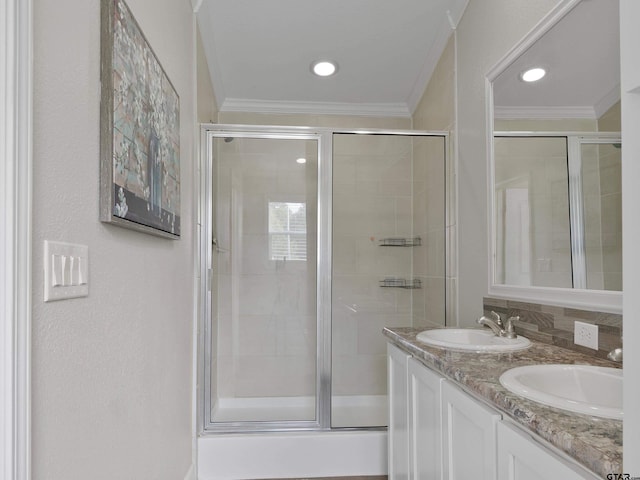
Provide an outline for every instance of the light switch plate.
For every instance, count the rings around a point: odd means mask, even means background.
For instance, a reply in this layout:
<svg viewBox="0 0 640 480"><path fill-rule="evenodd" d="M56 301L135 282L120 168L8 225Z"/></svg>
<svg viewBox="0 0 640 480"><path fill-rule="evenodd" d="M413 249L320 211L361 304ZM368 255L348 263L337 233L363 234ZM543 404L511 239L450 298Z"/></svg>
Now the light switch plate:
<svg viewBox="0 0 640 480"><path fill-rule="evenodd" d="M60 242L44 241L44 302L88 296L88 246Z"/></svg>

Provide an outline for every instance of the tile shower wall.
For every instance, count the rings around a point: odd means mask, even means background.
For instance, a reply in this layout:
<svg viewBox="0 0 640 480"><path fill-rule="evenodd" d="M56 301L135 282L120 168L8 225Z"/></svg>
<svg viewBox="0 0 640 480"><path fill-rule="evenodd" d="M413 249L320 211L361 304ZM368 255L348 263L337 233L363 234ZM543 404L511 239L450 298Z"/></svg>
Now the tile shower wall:
<svg viewBox="0 0 640 480"><path fill-rule="evenodd" d="M412 302L412 326L417 327L432 325L444 325L445 317L446 282L445 277L445 243L446 239L445 216L445 143L443 137L414 137L413 142L413 193L412 197L414 234L422 238L422 246L413 249L413 276L422 282L423 289L413 291Z"/></svg>
<svg viewBox="0 0 640 480"><path fill-rule="evenodd" d="M588 145L581 148L583 199L584 217L585 255L587 274L587 288L600 290L604 290L603 257L603 237L602 224L604 220L602 213L602 200L600 176L600 166L602 154L614 149L609 145Z"/></svg>
<svg viewBox="0 0 640 480"><path fill-rule="evenodd" d="M387 237L411 237L413 232L412 220L412 143L410 137L379 135L355 135L339 134L334 136L333 186L333 291L332 297L333 395L386 395L386 354L384 338L380 333L384 326L407 326L411 324L412 290L380 287L380 280L386 277L411 278L413 248L379 246L380 239Z"/></svg>
<svg viewBox="0 0 640 480"><path fill-rule="evenodd" d="M514 301L489 297L485 297L483 301L484 314L495 311L506 316L519 316L521 320L515 324L517 333L531 339L559 346L597 357L606 358L607 354L615 348L622 346L622 316L618 314L581 310L577 309ZM597 351L573 343L574 327L574 321L579 321L598 325L599 329L598 337L599 347Z"/></svg>
<svg viewBox="0 0 640 480"><path fill-rule="evenodd" d="M427 264L418 255L414 259L414 271L425 283L424 296L414 295L413 314L414 326L436 325L456 324L457 314L457 237L456 200L456 175L453 149L455 132L455 36L452 34L438 62L425 91L413 115L413 127L419 130L451 132L446 157L442 162L443 149L431 142L416 146L414 154L414 221L416 232L427 233L436 241L428 241L425 252L430 260ZM427 158L420 154L420 150L433 150Z"/></svg>
<svg viewBox="0 0 640 480"><path fill-rule="evenodd" d="M600 189L602 197L602 226L603 264L604 289L609 290L622 290L622 230L621 199L622 195L621 188L621 148L608 149L608 155L601 156L600 165L601 170L600 181ZM602 132L621 132L620 102L618 102L598 119L598 130Z"/></svg>

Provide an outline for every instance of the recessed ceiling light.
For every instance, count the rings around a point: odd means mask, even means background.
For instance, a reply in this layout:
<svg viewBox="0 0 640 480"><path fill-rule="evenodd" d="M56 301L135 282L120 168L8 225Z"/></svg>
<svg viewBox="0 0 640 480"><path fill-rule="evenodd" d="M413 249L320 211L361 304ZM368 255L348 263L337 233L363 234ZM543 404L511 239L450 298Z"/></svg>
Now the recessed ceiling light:
<svg viewBox="0 0 640 480"><path fill-rule="evenodd" d="M296 161L298 164L305 164L306 162L306 158L300 158L296 159Z"/></svg>
<svg viewBox="0 0 640 480"><path fill-rule="evenodd" d="M526 82L534 82L539 80L546 75L546 71L542 68L536 67L537 68L532 68L525 71L520 75L521 79Z"/></svg>
<svg viewBox="0 0 640 480"><path fill-rule="evenodd" d="M311 68L313 73L318 76L325 77L330 76L336 73L337 69L337 65L335 62L327 61L317 61L312 64Z"/></svg>

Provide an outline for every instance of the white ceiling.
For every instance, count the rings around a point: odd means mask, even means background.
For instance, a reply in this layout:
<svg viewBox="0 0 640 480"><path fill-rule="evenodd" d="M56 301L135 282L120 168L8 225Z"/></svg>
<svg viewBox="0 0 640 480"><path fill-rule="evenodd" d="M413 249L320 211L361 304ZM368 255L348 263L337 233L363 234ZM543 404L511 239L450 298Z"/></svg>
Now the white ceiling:
<svg viewBox="0 0 640 480"><path fill-rule="evenodd" d="M620 99L619 5L618 0L583 0L499 76L494 83L494 101L497 118L597 118ZM541 81L527 84L519 79L520 73L533 66L542 66L549 72Z"/></svg>
<svg viewBox="0 0 640 480"><path fill-rule="evenodd" d="M409 116L416 107L450 35L460 19L469 0L202 0L196 14L220 111L242 111L280 113L337 113L366 115ZM340 70L332 78L318 78L309 71L311 63L320 59L336 60Z"/></svg>
<svg viewBox="0 0 640 480"><path fill-rule="evenodd" d="M452 31L457 25L469 0L193 0L198 4L197 17L219 109L223 111L241 111L275 113L323 113L395 116L411 116L418 102ZM619 55L619 2L615 0L583 0L496 79L494 86L496 116L506 118L597 117L619 99L620 78ZM338 61L339 71L334 77L317 78L310 71L311 63L322 58ZM528 84L519 80L519 74L530 65L543 65L549 73L540 83Z"/></svg>

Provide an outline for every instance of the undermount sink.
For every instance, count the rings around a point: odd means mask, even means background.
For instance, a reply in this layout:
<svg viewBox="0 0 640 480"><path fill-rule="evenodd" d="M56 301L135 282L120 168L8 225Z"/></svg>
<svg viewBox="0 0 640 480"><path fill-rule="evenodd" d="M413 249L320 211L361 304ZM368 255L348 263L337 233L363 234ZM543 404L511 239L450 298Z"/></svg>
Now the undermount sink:
<svg viewBox="0 0 640 480"><path fill-rule="evenodd" d="M526 398L547 405L577 413L581 413L605 418L621 420L623 416L622 403L622 370L616 368L579 365L557 365L533 365L513 368L505 372L500 378L500 382L507 390Z"/></svg>
<svg viewBox="0 0 640 480"><path fill-rule="evenodd" d="M443 328L423 331L417 335L417 340L430 346L457 350L483 352L510 352L524 349L528 347L531 342L527 338L520 336L514 339L496 336L491 330L485 329L471 329Z"/></svg>

